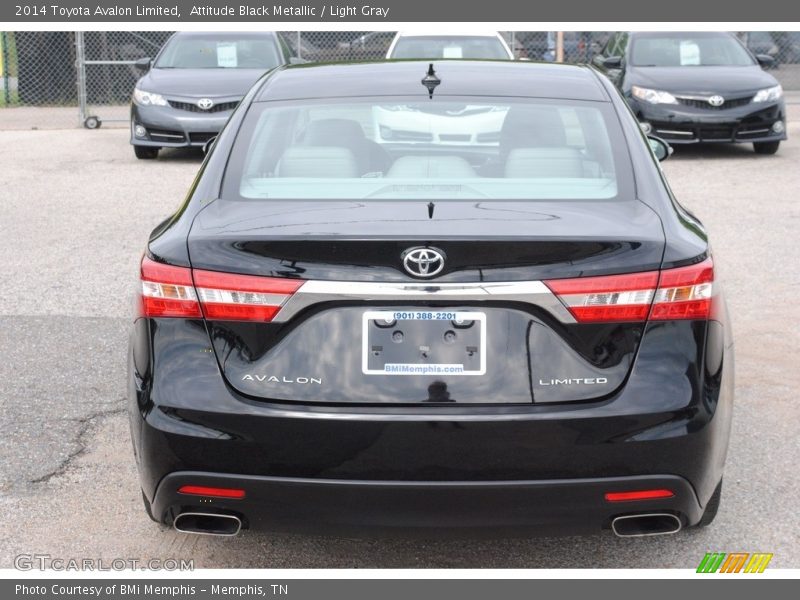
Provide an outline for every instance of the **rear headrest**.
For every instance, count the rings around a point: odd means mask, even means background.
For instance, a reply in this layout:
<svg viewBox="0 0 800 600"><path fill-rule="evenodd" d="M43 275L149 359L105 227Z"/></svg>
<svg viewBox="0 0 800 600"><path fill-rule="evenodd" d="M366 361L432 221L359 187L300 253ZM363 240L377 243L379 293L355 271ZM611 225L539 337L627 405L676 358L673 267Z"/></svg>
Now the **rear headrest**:
<svg viewBox="0 0 800 600"><path fill-rule="evenodd" d="M506 153L515 148L535 146L539 147L550 146L566 146L566 136L562 119L557 109L550 106L517 106L509 109L502 125L500 136L500 143L501 153Z"/></svg>
<svg viewBox="0 0 800 600"><path fill-rule="evenodd" d="M578 150L566 147L554 148L518 148L510 151L505 166L505 178L557 178L561 177L570 178L584 177L583 157Z"/></svg>
<svg viewBox="0 0 800 600"><path fill-rule="evenodd" d="M394 162L386 175L387 178L466 178L477 177L476 173L466 160L457 156L404 156L399 158Z"/></svg>
<svg viewBox="0 0 800 600"><path fill-rule="evenodd" d="M357 165L353 154L348 148L325 146L293 146L286 149L278 163L276 170L276 176L281 177L352 178L359 177Z"/></svg>
<svg viewBox="0 0 800 600"><path fill-rule="evenodd" d="M329 146L333 145L349 147L349 142L357 141L361 143L365 138L361 125L357 121L346 119L332 119L313 120L308 124L306 133L304 139L304 144L311 146Z"/></svg>

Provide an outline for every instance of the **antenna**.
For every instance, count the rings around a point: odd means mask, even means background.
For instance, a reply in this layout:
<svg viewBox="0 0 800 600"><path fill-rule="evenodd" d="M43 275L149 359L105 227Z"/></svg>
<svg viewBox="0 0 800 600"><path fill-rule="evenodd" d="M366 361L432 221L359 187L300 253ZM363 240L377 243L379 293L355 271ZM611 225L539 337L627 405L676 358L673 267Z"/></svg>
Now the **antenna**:
<svg viewBox="0 0 800 600"><path fill-rule="evenodd" d="M429 98L432 99L435 88L441 83L441 79L438 78L435 72L434 68L433 63L429 63L429 68L425 76L421 81L421 82L427 89L429 93Z"/></svg>

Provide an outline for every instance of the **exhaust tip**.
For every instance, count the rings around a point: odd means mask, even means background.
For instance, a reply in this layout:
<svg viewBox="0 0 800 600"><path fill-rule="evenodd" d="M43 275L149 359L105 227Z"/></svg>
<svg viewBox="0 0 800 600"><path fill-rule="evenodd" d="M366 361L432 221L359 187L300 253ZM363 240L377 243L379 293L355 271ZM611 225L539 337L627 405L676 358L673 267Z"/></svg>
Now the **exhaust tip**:
<svg viewBox="0 0 800 600"><path fill-rule="evenodd" d="M625 515L614 518L611 525L613 533L619 537L640 537L675 534L682 529L682 521L676 516L669 513L652 513L648 514Z"/></svg>
<svg viewBox="0 0 800 600"><path fill-rule="evenodd" d="M175 530L184 533L230 537L235 536L240 532L242 524L241 519L233 515L225 514L204 513L192 512L187 512L179 514L174 520L173 525Z"/></svg>

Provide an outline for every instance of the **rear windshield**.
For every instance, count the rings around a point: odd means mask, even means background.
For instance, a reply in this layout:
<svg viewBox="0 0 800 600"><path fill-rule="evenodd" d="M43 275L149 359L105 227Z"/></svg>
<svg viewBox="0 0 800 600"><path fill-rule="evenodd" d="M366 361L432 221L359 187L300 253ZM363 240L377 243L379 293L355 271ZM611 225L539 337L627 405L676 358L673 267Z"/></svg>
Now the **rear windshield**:
<svg viewBox="0 0 800 600"><path fill-rule="evenodd" d="M412 99L390 99L253 103L239 131L224 180L224 197L250 199L337 199L370 200L470 199L479 200L552 199L599 200L627 196L633 182L626 164L626 146L611 104L595 102L492 99L474 97L467 99L416 97Z"/></svg>
<svg viewBox="0 0 800 600"><path fill-rule="evenodd" d="M434 59L438 58L469 59L509 59L509 55L499 39L493 37L479 36L451 36L443 37L429 36L403 36L398 39L390 58L401 59Z"/></svg>
<svg viewBox="0 0 800 600"><path fill-rule="evenodd" d="M202 35L195 34L188 36L179 36L173 37L158 58L155 67L178 69L182 68L195 69L236 68L245 69L249 68L269 70L281 64L275 40L270 36L256 36L243 34L229 35L222 34Z"/></svg>
<svg viewBox="0 0 800 600"><path fill-rule="evenodd" d="M747 50L734 37L721 33L691 33L687 34L662 34L638 35L634 37L631 52L631 61L634 66L645 67L710 66L747 66L755 64Z"/></svg>

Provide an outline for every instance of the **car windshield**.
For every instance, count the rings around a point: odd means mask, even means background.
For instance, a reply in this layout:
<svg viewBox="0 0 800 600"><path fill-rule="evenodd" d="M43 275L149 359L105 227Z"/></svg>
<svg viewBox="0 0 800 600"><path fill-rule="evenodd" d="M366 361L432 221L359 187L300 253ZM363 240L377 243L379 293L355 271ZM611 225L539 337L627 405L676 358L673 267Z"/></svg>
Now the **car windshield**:
<svg viewBox="0 0 800 600"><path fill-rule="evenodd" d="M160 55L155 65L156 68L214 69L219 68L259 69L266 70L279 66L280 62L276 43L271 36L257 35L193 35L173 37Z"/></svg>
<svg viewBox="0 0 800 600"><path fill-rule="evenodd" d="M508 53L499 39L485 36L449 36L445 37L427 36L402 36L397 41L390 58L401 59L434 59L438 58L469 59L509 59Z"/></svg>
<svg viewBox="0 0 800 600"><path fill-rule="evenodd" d="M597 102L472 98L461 100L448 97L421 100L417 97L392 99L273 102L254 102L240 129L225 176L225 197L248 199L331 199L370 200L471 199L475 200L566 199L597 200L627 196L633 181L626 169L626 145L610 104Z"/></svg>
<svg viewBox="0 0 800 600"><path fill-rule="evenodd" d="M631 53L631 65L641 67L719 66L748 66L756 64L745 48L734 38L726 34L714 34L693 33L689 34L664 34L638 35L633 38Z"/></svg>

